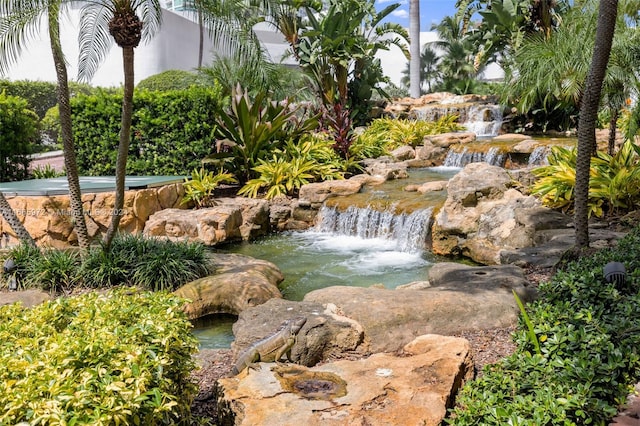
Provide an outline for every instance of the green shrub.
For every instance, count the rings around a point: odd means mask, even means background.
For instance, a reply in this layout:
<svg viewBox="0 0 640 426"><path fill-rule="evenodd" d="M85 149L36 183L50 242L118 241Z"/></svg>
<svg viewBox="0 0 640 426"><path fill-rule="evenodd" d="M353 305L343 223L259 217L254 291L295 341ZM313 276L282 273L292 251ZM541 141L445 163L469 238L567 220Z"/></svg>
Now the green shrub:
<svg viewBox="0 0 640 426"><path fill-rule="evenodd" d="M47 164L43 166L38 166L31 171L33 179L45 179L58 177L65 176L65 172L60 172L53 168L50 164Z"/></svg>
<svg viewBox="0 0 640 426"><path fill-rule="evenodd" d="M557 425L607 424L627 395L631 385L640 379L640 255L640 228L636 228L613 249L601 251L567 265L566 269L558 272L550 282L541 284L539 299L528 306L528 312L540 349L540 354L536 354L529 331L522 320L514 337L519 348L513 355L494 365L486 367L482 377L465 385L458 398L457 405L449 422L456 425ZM610 261L623 262L628 271L627 284L607 283L603 277L603 267Z"/></svg>
<svg viewBox="0 0 640 426"><path fill-rule="evenodd" d="M197 208L212 206L215 204L213 200L214 191L220 183L238 183L232 174L221 171L216 174L201 167L200 170L193 170L191 174L191 179L186 181L183 185L185 192L182 202L183 204L193 202Z"/></svg>
<svg viewBox="0 0 640 426"><path fill-rule="evenodd" d="M110 250L106 252L100 247L92 248L85 257L79 272L84 285L94 288L101 288L124 284L140 286L152 290L173 290L186 283L209 274L204 244L197 243L179 242L144 237L140 235L119 234L112 243Z"/></svg>
<svg viewBox="0 0 640 426"><path fill-rule="evenodd" d="M132 121L132 136L127 165L127 173L133 175L188 175L194 169L200 167L202 159L215 150L215 120L222 102L219 87L194 87L183 90L163 91L139 90L134 94L134 111ZM78 166L81 174L90 175L113 175L115 171L121 108L121 94L112 94L105 91L99 91L91 96L78 96L72 99L72 105Z"/></svg>
<svg viewBox="0 0 640 426"><path fill-rule="evenodd" d="M145 89L153 91L159 91L182 90L187 89L192 86L204 86L208 85L207 79L193 72L182 70L169 70L150 76L140 81L135 88L140 89Z"/></svg>
<svg viewBox="0 0 640 426"><path fill-rule="evenodd" d="M9 96L4 92L0 92L0 182L26 179L28 175L28 167L30 163L30 154L33 153L34 145L38 138L38 119L35 113L27 107L27 101L17 96Z"/></svg>
<svg viewBox="0 0 640 426"><path fill-rule="evenodd" d="M150 290L173 290L188 282L209 274L206 248L201 243L176 242L144 237L140 235L118 234L112 243L110 250L105 252L102 247L94 247L81 257L76 252L51 249L41 250L25 245L20 245L12 249L8 255L18 266L16 274L20 288L39 288L56 293L68 292L79 287L107 288L119 285L134 285Z"/></svg>
<svg viewBox="0 0 640 426"><path fill-rule="evenodd" d="M139 425L176 424L189 418L190 406L197 388L188 379L194 367L191 355L197 351L197 341L190 332L191 326L181 308L184 301L166 293L138 293L132 289L120 289L103 294L89 293L76 297L60 298L26 310L17 304L0 307L0 424L17 424L21 422L44 425L109 425L122 424Z"/></svg>
<svg viewBox="0 0 640 426"><path fill-rule="evenodd" d="M640 206L640 170L638 166L640 159L640 148L630 142L626 142L615 155L611 156L603 152L599 152L591 159L591 166L588 203L589 209L589 215L601 216L631 210ZM547 207L560 209L566 212L573 210L574 201L575 171L577 150L560 147L552 147L551 152L548 158L549 165L534 169L533 173L538 177L532 188L532 194L537 195Z"/></svg>

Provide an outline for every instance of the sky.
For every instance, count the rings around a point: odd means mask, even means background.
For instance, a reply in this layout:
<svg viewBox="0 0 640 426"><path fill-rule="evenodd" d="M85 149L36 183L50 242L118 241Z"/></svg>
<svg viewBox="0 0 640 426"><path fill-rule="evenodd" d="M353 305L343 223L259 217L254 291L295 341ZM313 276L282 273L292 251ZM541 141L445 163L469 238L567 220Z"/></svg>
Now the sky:
<svg viewBox="0 0 640 426"><path fill-rule="evenodd" d="M432 23L440 23L445 16L453 16L456 11L455 4L457 0L420 0L420 21L421 31L429 31ZM376 6L378 11L394 3L399 3L402 5L394 11L386 20L392 22L398 23L403 26L408 28L409 24L409 0L376 0Z"/></svg>

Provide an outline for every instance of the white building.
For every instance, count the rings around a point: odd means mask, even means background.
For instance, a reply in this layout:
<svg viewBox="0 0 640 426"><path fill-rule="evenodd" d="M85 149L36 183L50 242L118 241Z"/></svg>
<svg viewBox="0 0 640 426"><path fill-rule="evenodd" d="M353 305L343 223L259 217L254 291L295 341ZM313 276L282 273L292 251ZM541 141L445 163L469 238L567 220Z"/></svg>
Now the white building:
<svg viewBox="0 0 640 426"><path fill-rule="evenodd" d="M134 74L136 83L150 76L170 69L191 70L196 69L198 61L199 27L188 15L183 15L184 0L166 0L164 6L168 9L163 9L163 22L160 30L150 42L135 49L135 65ZM26 45L18 62L10 68L3 77L12 80L24 80L57 81L48 37L46 17L42 17L40 28L44 29ZM69 78L75 80L77 75L78 41L80 6L75 6L61 20L61 40L64 53L68 63ZM90 83L95 86L120 86L123 82L122 57L121 49L114 44L109 54ZM399 49L394 46L388 51L383 51L379 53L384 73L397 85L401 84L402 72L406 67L407 61ZM279 62L288 47L282 35L264 25L256 28L256 33L274 61ZM212 42L205 37L203 65L209 64L212 60ZM421 44L435 40L437 36L432 32L422 32L421 37ZM286 63L292 63L290 58Z"/></svg>

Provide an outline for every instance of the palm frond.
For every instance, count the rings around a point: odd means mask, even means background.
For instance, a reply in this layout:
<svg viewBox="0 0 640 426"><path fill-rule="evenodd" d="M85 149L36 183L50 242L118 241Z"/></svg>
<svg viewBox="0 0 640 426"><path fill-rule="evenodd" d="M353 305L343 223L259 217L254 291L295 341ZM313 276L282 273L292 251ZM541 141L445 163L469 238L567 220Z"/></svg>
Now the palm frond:
<svg viewBox="0 0 640 426"><path fill-rule="evenodd" d="M88 82L94 76L100 65L104 60L113 44L113 40L108 30L108 23L113 15L113 11L103 4L89 3L81 11L81 15L79 37L79 48L78 77L80 81Z"/></svg>

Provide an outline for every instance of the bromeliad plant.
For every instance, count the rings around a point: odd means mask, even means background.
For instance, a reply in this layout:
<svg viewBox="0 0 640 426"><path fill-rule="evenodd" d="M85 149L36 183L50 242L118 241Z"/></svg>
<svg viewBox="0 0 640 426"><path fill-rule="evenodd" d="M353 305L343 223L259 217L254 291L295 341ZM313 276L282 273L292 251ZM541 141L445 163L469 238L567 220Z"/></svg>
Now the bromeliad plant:
<svg viewBox="0 0 640 426"><path fill-rule="evenodd" d="M638 167L640 160L640 147L630 142L626 142L616 154L612 156L603 152L598 152L591 162L589 197L589 214L599 217L632 209L640 206L640 171ZM533 170L534 175L539 178L532 188L532 193L540 197L543 203L549 207L569 211L573 208L575 179L576 150L560 147L553 147L548 158L549 165Z"/></svg>
<svg viewBox="0 0 640 426"><path fill-rule="evenodd" d="M253 101L249 97L248 93L238 85L232 93L230 111L222 111L217 119L217 134L221 142L220 146L226 146L228 151L211 155L205 159L205 163L225 161L230 161L230 169L243 183L256 176L253 169L259 164L259 160L269 158L273 151L284 143L289 138L297 139L301 134L313 130L318 124L315 116L298 119L303 112L302 108L291 106L287 101L279 102L270 102L264 93L258 93Z"/></svg>
<svg viewBox="0 0 640 426"><path fill-rule="evenodd" d="M197 208L209 207L215 205L213 198L215 189L222 183L237 183L237 179L230 173L221 170L216 174L203 168L192 171L191 180L187 179L183 185L185 192L182 202L184 204L193 202Z"/></svg>

